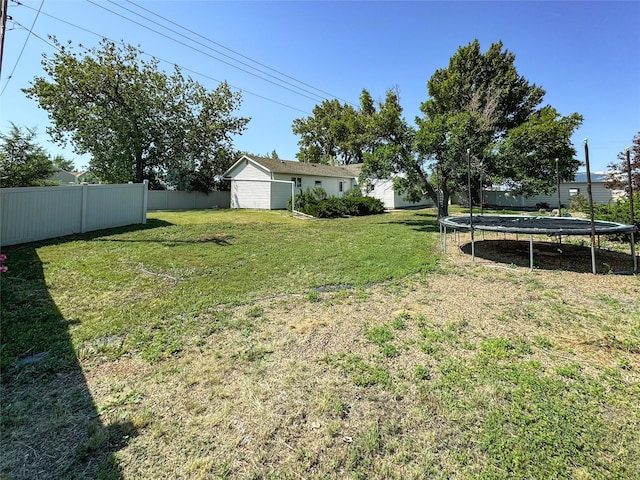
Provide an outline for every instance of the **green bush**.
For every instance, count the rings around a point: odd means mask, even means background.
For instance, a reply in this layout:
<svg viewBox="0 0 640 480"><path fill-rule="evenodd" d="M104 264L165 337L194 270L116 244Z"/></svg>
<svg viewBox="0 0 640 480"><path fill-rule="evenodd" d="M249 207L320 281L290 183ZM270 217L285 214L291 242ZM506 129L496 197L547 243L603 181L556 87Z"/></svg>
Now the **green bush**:
<svg viewBox="0 0 640 480"><path fill-rule="evenodd" d="M601 204L594 204L594 219L625 224L630 224L630 206L628 198L621 198L607 205ZM571 203L571 209L588 215L590 214L588 200L583 195L578 195ZM633 197L635 222L636 227L640 230L640 192L636 192ZM640 235L636 235L636 241L640 241ZM623 235L624 239L628 239L629 235Z"/></svg>
<svg viewBox="0 0 640 480"><path fill-rule="evenodd" d="M346 192L344 197L340 198L334 197L328 197L326 192L322 188L316 187L314 190L308 189L295 194L295 210L320 218L333 218L347 216L360 216L384 213L384 208L383 203L378 199L370 197L365 197L354 192L355 189ZM291 200L287 208L291 209Z"/></svg>

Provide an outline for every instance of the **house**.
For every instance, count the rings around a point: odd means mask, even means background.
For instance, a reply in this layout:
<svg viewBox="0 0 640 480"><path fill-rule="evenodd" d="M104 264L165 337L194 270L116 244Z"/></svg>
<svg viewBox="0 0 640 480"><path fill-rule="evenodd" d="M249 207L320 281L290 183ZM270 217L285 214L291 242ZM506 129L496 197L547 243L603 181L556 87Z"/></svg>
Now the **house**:
<svg viewBox="0 0 640 480"><path fill-rule="evenodd" d="M362 169L362 164L335 166L257 157L244 156L224 173L223 177L231 181L231 208L278 209L285 209L293 191L298 192L309 188L322 187L329 196L341 197L349 189L358 187L358 179ZM381 200L386 209L433 205L432 201L426 198L417 203L405 201L393 187L393 179L375 179L368 185L364 194Z"/></svg>
<svg viewBox="0 0 640 480"><path fill-rule="evenodd" d="M231 208L268 209L286 209L293 192L297 192L321 186L329 196L341 197L346 191L357 186L357 174L347 167L289 161L244 155L222 175L231 182Z"/></svg>
<svg viewBox="0 0 640 480"><path fill-rule="evenodd" d="M55 171L47 180L58 182L62 185L76 184L85 182L91 178L95 178L95 176L88 171L73 172L69 172L61 169L57 167Z"/></svg>
<svg viewBox="0 0 640 480"><path fill-rule="evenodd" d="M57 167L54 172L47 180L52 180L50 181L58 182L62 185L74 184L77 183L77 179L76 175L72 172L65 171Z"/></svg>
<svg viewBox="0 0 640 480"><path fill-rule="evenodd" d="M494 186L484 191L484 201L492 206L520 208L534 208L537 206L546 204L551 208L557 208L558 200L557 189L550 195L538 195L527 197L514 193L503 187L499 186ZM569 207L573 199L579 195L587 197L587 181L586 172L578 172L572 181L564 182L560 183L560 203L565 207ZM619 196L619 192L605 188L607 172L591 172L591 186L593 202L601 204L607 204L615 199Z"/></svg>

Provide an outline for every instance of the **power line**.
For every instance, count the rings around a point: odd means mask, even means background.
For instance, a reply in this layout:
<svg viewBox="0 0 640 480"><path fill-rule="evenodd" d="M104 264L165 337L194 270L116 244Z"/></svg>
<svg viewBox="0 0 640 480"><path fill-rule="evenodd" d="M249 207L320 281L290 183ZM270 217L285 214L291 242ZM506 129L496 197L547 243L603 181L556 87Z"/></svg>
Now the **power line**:
<svg viewBox="0 0 640 480"><path fill-rule="evenodd" d="M41 0L41 2L34 19L32 25L30 29L28 29L28 33L24 43L16 61L13 68L11 72L7 78L7 82L5 84L3 88L0 92L1 97L13 76L21 58L36 22L40 14L42 7L44 3L44 0Z"/></svg>
<svg viewBox="0 0 640 480"><path fill-rule="evenodd" d="M123 6L112 0L106 0L110 3L124 10L145 20L161 27L192 42L227 58L231 60L270 77L278 81L309 94L324 100L327 99L309 90L302 88L294 83L285 80L263 70L257 68L245 62L240 61L232 56L211 47L189 36L179 32ZM100 6L100 7L114 14L131 21L134 21L104 7ZM233 65L227 63L228 65L246 72L245 70ZM155 33L159 33L157 31L145 26L144 28L147 28ZM163 34L162 35L174 41L176 40ZM86 0L90 3L96 5L94 1ZM311 88L320 91L320 90L311 86ZM303 82L295 81L299 83ZM212 57L217 59L217 57Z"/></svg>
<svg viewBox="0 0 640 480"><path fill-rule="evenodd" d="M355 104L305 82L297 79L280 71L260 62L209 38L204 36L157 13L138 4L131 0L124 0L129 3L157 17L190 33L211 43L223 48L228 51L238 56L270 70L280 75L295 81L296 82L311 88L326 95L331 98L335 98L356 107ZM115 3L111 0L107 0L111 3Z"/></svg>
<svg viewBox="0 0 640 480"><path fill-rule="evenodd" d="M251 91L228 83L230 87L244 93L266 100L270 102L302 113L306 115L312 115L307 111ZM43 11L41 14L50 18L98 37L106 39L118 45L127 46L124 42L114 40L106 36L47 13ZM142 54L167 64L176 66L183 70L207 79L212 80L218 83L223 83L223 81L189 68L183 67L176 63L146 52L142 50L139 50ZM19 23L14 20L15 23L26 30L30 31L32 35L41 40L48 45L56 49L56 47ZM17 2L20 5L35 10L34 8Z"/></svg>
<svg viewBox="0 0 640 480"><path fill-rule="evenodd" d="M317 102L319 98L323 99L316 94L309 92L317 98L314 98L308 95L299 92L276 82L263 77L257 74L233 64L201 50L181 41L171 37L148 26L135 20L129 18L91 0L86 0L87 2L124 19L175 42L227 65L249 74L291 92Z"/></svg>

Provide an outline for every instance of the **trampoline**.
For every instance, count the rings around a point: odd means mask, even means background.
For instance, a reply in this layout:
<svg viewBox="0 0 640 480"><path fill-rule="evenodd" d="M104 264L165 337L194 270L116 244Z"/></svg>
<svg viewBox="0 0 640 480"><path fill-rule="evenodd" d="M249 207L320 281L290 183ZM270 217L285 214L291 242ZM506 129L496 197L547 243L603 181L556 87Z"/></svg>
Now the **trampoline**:
<svg viewBox="0 0 640 480"><path fill-rule="evenodd" d="M637 259L635 253L634 233L637 227L630 225L597 220L593 222L593 231L591 221L587 219L570 217L552 217L512 215L465 215L461 216L450 216L439 219L443 246L446 253L446 241L447 229L466 231L471 231L472 255L475 262L474 247L474 231L487 231L529 235L530 251L530 270L533 270L533 235L545 235L558 237L575 235L580 236L593 234L598 235L606 235L627 233L631 234L631 253L633 260L633 272L637 273ZM592 241L591 249L593 269L595 274L595 249Z"/></svg>

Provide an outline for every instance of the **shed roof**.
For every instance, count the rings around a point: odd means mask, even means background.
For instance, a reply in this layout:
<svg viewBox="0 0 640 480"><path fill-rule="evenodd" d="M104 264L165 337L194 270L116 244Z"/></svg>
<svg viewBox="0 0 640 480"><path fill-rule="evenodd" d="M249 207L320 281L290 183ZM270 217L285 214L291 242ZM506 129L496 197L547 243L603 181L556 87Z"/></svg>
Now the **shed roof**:
<svg viewBox="0 0 640 480"><path fill-rule="evenodd" d="M271 172L275 173L295 175L303 175L329 177L350 178L357 178L358 174L352 167L334 166L328 165L284 160L253 156L250 157L245 155L239 161L246 158L260 165ZM229 172L235 167L235 163L228 171Z"/></svg>

